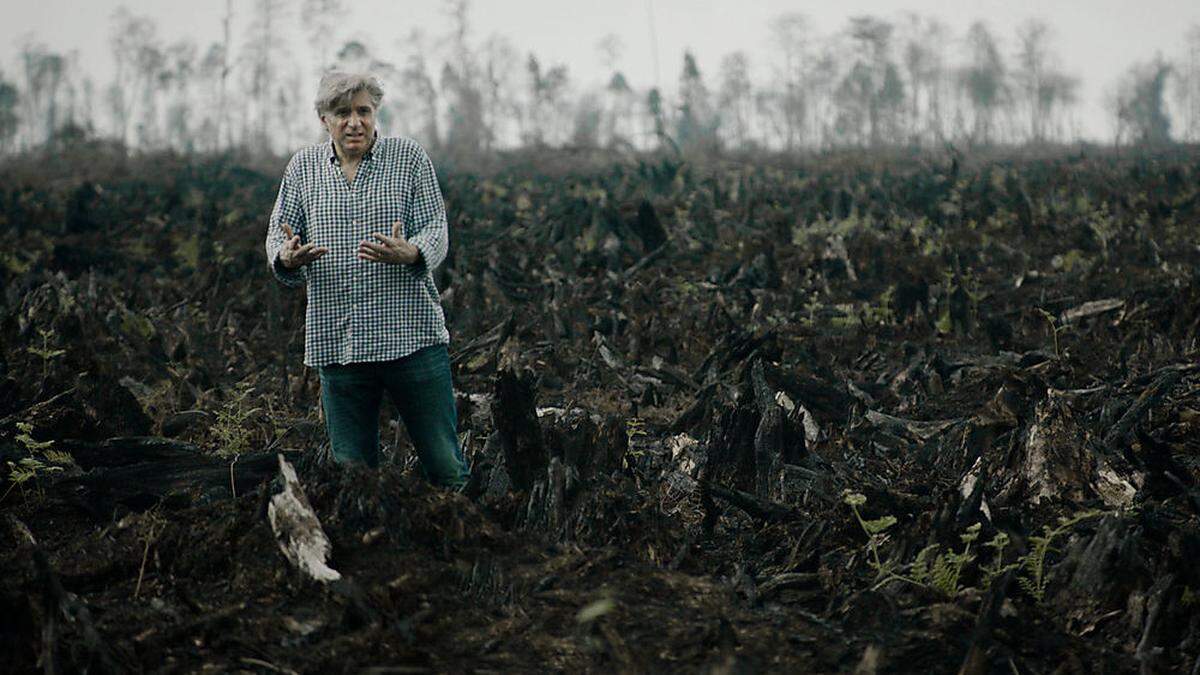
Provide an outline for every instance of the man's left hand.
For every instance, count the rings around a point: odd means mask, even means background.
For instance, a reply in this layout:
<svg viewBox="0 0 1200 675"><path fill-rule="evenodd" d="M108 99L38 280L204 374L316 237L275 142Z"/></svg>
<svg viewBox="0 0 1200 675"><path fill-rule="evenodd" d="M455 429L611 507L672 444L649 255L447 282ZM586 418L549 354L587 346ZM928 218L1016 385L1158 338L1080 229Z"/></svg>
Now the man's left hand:
<svg viewBox="0 0 1200 675"><path fill-rule="evenodd" d="M377 241L364 240L359 245L357 257L362 260L392 264L414 264L420 260L420 250L404 238L401 222L395 222L392 227L392 236L388 236L377 233L372 235Z"/></svg>

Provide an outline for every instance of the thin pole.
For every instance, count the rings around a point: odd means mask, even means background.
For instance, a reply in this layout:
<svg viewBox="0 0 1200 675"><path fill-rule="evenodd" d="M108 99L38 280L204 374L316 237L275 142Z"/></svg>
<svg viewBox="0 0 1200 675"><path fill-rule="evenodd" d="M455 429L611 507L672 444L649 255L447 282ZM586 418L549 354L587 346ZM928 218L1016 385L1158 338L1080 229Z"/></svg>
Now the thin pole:
<svg viewBox="0 0 1200 675"><path fill-rule="evenodd" d="M647 13L651 40L652 58L654 70L654 82L656 88L660 88L660 76L658 46L655 21L653 6L653 0L646 0Z"/></svg>

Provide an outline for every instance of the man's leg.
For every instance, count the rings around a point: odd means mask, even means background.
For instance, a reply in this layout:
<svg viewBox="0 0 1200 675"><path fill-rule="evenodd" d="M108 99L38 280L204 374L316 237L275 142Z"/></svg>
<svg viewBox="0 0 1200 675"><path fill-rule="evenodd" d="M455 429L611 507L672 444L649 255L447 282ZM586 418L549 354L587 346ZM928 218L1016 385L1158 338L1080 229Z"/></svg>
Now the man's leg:
<svg viewBox="0 0 1200 675"><path fill-rule="evenodd" d="M379 408L382 397L382 384L372 368L376 364L351 364L344 366L324 366L320 368L321 397L332 454L339 463L364 463L372 467L378 466L379 456Z"/></svg>
<svg viewBox="0 0 1200 675"><path fill-rule="evenodd" d="M420 460L422 470L427 479L439 486L459 488L466 484L470 473L457 441L457 416L447 349L445 345L433 345L390 363L384 374L385 384L399 411Z"/></svg>

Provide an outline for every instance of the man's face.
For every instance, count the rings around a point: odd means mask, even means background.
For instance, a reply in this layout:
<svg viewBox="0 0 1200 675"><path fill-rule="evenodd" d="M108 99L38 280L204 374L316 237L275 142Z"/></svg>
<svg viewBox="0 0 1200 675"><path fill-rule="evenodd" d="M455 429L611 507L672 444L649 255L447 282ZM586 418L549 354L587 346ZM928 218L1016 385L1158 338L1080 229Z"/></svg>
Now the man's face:
<svg viewBox="0 0 1200 675"><path fill-rule="evenodd" d="M352 158L361 157L371 146L375 131L375 110L368 91L359 91L347 102L339 103L330 111L320 117L335 144L344 156Z"/></svg>

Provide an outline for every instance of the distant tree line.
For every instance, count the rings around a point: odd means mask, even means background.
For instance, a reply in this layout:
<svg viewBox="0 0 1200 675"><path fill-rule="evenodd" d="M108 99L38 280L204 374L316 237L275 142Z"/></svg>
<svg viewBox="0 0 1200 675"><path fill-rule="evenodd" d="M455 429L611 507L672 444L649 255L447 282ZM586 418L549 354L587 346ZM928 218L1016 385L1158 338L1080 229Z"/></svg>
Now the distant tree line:
<svg viewBox="0 0 1200 675"><path fill-rule="evenodd" d="M443 0L447 32L433 36L416 28L389 49L339 36L337 18L347 10L343 0L255 0L237 5L224 1L221 40L200 48L191 40L166 43L151 20L122 8L113 13L110 44L116 70L110 82L97 84L75 52L60 55L32 38L19 45L16 68L0 72L0 155L85 138L111 139L133 149L209 153L232 149L278 154L315 139L319 131L310 108L316 75L329 66L374 71L390 91L380 112L383 129L415 137L444 154L466 158L511 147L668 148L689 153L728 151L941 146L950 143L973 146L1064 142L1078 139L1079 80L1060 68L1050 25L1029 19L1006 41L980 21L956 37L938 20L910 13L893 20L861 15L833 34L819 35L802 13L778 16L769 26L775 60L761 65L769 77L754 79L750 57L741 50L724 55L715 74L702 73L693 54L684 53L677 86L669 92L632 82L622 70L623 41L610 34L596 48L609 77L601 85L575 82L564 65L547 63L500 34L478 39L471 23L470 0ZM1179 140L1200 142L1200 25L1187 31L1183 55L1130 66L1106 98L1116 144L1159 144ZM319 53L300 52L291 43L301 37Z"/></svg>

